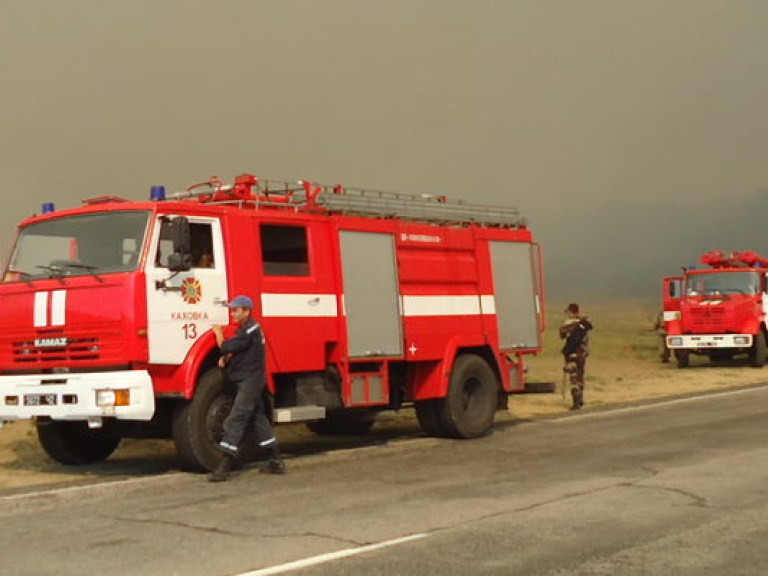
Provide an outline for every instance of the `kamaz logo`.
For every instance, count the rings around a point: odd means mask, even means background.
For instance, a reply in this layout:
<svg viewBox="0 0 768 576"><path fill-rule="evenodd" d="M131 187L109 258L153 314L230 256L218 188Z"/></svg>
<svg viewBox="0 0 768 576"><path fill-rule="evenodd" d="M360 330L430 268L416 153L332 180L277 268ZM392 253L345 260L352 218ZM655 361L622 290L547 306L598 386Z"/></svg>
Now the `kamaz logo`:
<svg viewBox="0 0 768 576"><path fill-rule="evenodd" d="M64 337L51 337L49 338L36 338L34 341L34 345L41 348L48 347L63 347L67 346L68 342L68 338Z"/></svg>

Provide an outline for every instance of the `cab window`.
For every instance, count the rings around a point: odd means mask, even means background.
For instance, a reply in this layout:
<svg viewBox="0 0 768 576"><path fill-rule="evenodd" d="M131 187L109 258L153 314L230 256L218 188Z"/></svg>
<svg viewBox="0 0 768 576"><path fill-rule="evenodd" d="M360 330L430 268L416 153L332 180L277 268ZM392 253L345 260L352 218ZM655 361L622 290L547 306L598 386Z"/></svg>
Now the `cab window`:
<svg viewBox="0 0 768 576"><path fill-rule="evenodd" d="M215 268L212 227L210 223L190 223L191 243L191 262L193 268ZM170 220L163 220L160 235L156 257L156 267L168 268L168 259L173 251L172 233L170 224Z"/></svg>

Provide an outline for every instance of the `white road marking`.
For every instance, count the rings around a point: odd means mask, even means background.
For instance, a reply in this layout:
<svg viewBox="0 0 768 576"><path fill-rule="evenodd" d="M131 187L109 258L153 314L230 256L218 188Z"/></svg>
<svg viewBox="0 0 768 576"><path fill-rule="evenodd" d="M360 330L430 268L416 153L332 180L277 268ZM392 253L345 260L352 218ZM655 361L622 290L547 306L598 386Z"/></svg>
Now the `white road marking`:
<svg viewBox="0 0 768 576"><path fill-rule="evenodd" d="M239 574L238 576L265 576L283 573L302 568L313 566L356 555L392 546L427 537L427 534L420 533L377 543L364 546L336 551L283 564Z"/></svg>
<svg viewBox="0 0 768 576"><path fill-rule="evenodd" d="M0 496L0 503L18 501L43 496L54 496L63 494L92 491L96 489L118 487L129 485L147 483L153 483L170 479L177 479L180 477L189 476L189 474L181 472L173 472L171 473L165 473L161 475L147 476L142 477L91 483L81 485L42 490L5 496Z"/></svg>

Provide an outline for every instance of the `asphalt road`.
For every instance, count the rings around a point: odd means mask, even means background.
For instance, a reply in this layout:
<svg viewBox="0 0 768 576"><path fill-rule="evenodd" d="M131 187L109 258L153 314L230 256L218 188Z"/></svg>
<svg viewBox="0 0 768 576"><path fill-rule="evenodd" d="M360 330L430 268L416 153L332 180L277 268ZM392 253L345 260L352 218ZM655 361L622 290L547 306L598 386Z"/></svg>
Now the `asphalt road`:
<svg viewBox="0 0 768 576"><path fill-rule="evenodd" d="M187 576L284 573L306 575L593 575L762 575L768 572L768 455L767 388L761 387L692 399L499 427L492 435L476 441L453 441L424 438L396 439L382 446L345 450L291 459L286 477L274 477L247 470L226 484L209 484L204 477L180 473L0 498L0 574L182 574Z"/></svg>

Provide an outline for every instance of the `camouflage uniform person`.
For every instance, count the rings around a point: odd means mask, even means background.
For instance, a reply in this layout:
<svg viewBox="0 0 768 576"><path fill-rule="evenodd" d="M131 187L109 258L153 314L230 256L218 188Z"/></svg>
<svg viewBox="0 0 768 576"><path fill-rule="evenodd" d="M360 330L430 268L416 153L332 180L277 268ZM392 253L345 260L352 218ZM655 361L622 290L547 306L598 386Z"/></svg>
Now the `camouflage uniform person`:
<svg viewBox="0 0 768 576"><path fill-rule="evenodd" d="M669 363L670 359L670 350L666 343L666 323L664 320L664 312L662 311L658 314L656 322L652 330L659 334L661 350L660 356L663 363Z"/></svg>
<svg viewBox="0 0 768 576"><path fill-rule="evenodd" d="M560 338L565 340L562 351L564 358L564 366L563 370L569 379L573 403L572 410L580 409L584 405L585 369L586 359L588 355L588 332L592 329L592 325L587 316L580 313L578 304L570 303L565 311L567 316L559 328Z"/></svg>

